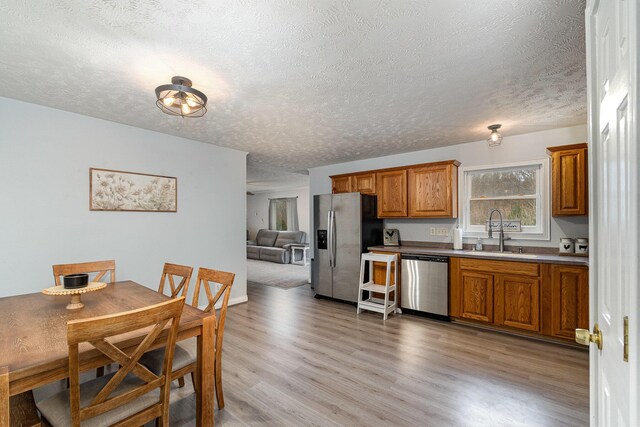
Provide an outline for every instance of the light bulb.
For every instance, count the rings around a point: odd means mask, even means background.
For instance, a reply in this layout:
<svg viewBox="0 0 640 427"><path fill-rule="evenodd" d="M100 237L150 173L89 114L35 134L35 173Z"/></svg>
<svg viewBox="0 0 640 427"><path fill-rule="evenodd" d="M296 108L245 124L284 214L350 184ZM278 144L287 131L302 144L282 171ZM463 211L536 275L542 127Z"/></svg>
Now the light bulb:
<svg viewBox="0 0 640 427"><path fill-rule="evenodd" d="M492 132L487 140L487 141L490 147L495 147L500 145L503 138L501 134L497 130L502 126L498 124L495 125L492 125L487 128Z"/></svg>
<svg viewBox="0 0 640 427"><path fill-rule="evenodd" d="M167 97L165 97L162 101L165 106L170 106L175 102L175 98L171 96Z"/></svg>
<svg viewBox="0 0 640 427"><path fill-rule="evenodd" d="M502 137L497 131L493 131L487 140L489 144L490 147L492 147L500 145L503 138Z"/></svg>
<svg viewBox="0 0 640 427"><path fill-rule="evenodd" d="M188 103L183 103L181 107L182 111L182 112L184 115L188 115L191 111L190 107L186 104Z"/></svg>
<svg viewBox="0 0 640 427"><path fill-rule="evenodd" d="M199 104L193 99L189 97L186 101L189 106L192 107L197 107Z"/></svg>

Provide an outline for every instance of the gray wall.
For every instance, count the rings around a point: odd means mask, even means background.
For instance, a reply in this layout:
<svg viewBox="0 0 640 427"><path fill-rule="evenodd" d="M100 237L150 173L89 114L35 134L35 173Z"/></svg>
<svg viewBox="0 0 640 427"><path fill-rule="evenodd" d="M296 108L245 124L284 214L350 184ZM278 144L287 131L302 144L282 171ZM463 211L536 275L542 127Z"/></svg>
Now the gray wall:
<svg viewBox="0 0 640 427"><path fill-rule="evenodd" d="M0 98L0 126L2 130L0 145L0 186L3 204L0 225L0 296L37 292L53 284L51 264L116 259L118 280L129 279L156 289L164 262L216 268L237 273L231 296L233 303L246 300L245 219L246 208L245 187L246 153L36 105ZM178 178L178 213L111 212L93 212L89 210L89 167L174 176Z"/></svg>
<svg viewBox="0 0 640 427"><path fill-rule="evenodd" d="M331 165L310 169L310 198L312 203L313 195L331 193L331 175L415 164L448 160L459 160L463 166L477 166L548 158L545 147L583 142L587 141L587 125L570 127L513 136L505 136L500 147L489 148L485 140L451 146L389 156ZM456 219L387 219L384 227L399 228L401 239L414 241L451 242L452 232L456 225ZM515 240L507 243L525 246L557 246L560 237L588 237L588 217L575 217L571 218L551 218L551 240ZM431 227L446 227L450 229L449 237L430 236L428 232ZM471 243L477 239L466 238L464 242ZM496 243L497 240L482 239L489 243Z"/></svg>

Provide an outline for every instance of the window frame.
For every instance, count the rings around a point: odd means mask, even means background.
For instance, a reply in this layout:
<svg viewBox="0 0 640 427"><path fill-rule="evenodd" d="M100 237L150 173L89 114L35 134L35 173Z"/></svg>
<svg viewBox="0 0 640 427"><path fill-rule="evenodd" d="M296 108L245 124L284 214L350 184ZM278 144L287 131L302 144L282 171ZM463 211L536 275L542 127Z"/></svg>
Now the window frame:
<svg viewBox="0 0 640 427"><path fill-rule="evenodd" d="M534 166L540 168L536 176L536 227L522 226L522 232L505 232L505 235L515 240L550 240L551 217L550 206L550 165L549 158L524 161L504 163L493 165L469 166L459 167L459 182L461 186L459 193L459 200L461 224L463 237L472 238L488 238L484 225L470 225L470 208L471 196L470 173L481 171L495 171L515 169ZM511 197L515 199L525 199L525 197ZM508 199L508 197L495 199Z"/></svg>

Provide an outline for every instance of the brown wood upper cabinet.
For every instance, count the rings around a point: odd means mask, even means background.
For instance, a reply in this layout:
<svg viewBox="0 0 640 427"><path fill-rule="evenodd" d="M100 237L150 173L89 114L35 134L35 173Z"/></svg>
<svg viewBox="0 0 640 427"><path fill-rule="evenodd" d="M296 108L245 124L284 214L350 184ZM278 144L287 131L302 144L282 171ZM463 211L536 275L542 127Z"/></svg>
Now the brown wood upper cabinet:
<svg viewBox="0 0 640 427"><path fill-rule="evenodd" d="M403 217L416 218L456 218L458 213L458 186L457 179L459 162L454 160L440 162L415 165L331 176L333 193L358 192L363 194L378 195L378 217L383 218L399 218Z"/></svg>
<svg viewBox="0 0 640 427"><path fill-rule="evenodd" d="M376 174L373 172L363 173L355 174L351 176L351 191L355 192L359 192L365 194L375 195L377 190L376 189Z"/></svg>
<svg viewBox="0 0 640 427"><path fill-rule="evenodd" d="M377 191L378 217L382 218L389 217L406 217L408 212L407 207L407 170L405 169L377 172L376 176L377 184Z"/></svg>
<svg viewBox="0 0 640 427"><path fill-rule="evenodd" d="M351 175L343 176L332 177L332 193L344 193L351 192Z"/></svg>
<svg viewBox="0 0 640 427"><path fill-rule="evenodd" d="M408 168L408 183L409 217L457 218L457 180L459 161L448 162Z"/></svg>
<svg viewBox="0 0 640 427"><path fill-rule="evenodd" d="M344 175L332 176L332 192L335 193L358 192L365 194L376 195L376 172L366 172L364 173L360 173Z"/></svg>
<svg viewBox="0 0 640 427"><path fill-rule="evenodd" d="M588 215L588 210L587 143L582 143L573 145L550 147L546 148L552 159L552 216Z"/></svg>

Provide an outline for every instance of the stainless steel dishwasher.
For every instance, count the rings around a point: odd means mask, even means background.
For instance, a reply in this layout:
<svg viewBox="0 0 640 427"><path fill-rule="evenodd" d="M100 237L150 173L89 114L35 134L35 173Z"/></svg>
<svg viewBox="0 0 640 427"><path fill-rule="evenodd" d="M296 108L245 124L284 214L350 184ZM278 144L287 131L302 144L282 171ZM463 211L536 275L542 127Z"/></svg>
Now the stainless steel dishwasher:
<svg viewBox="0 0 640 427"><path fill-rule="evenodd" d="M449 257L440 256L409 254L402 254L401 288L401 308L448 317L448 267Z"/></svg>

